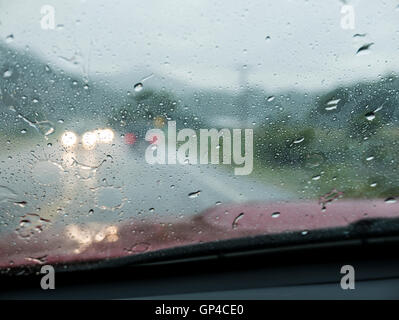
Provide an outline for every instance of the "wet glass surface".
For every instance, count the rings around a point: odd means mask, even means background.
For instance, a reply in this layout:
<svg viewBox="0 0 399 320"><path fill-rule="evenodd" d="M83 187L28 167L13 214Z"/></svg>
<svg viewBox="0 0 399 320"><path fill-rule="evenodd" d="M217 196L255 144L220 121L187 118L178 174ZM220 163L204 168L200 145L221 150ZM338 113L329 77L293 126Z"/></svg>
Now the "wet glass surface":
<svg viewBox="0 0 399 320"><path fill-rule="evenodd" d="M172 247L253 235L297 231L306 236L314 229L344 225L366 217L396 217L399 213L397 199L399 193L398 60L399 12L396 1L375 2L345 1L250 1L243 3L204 1L146 2L66 1L0 1L0 267L126 256ZM212 129L216 136L213 140L202 133Z"/></svg>

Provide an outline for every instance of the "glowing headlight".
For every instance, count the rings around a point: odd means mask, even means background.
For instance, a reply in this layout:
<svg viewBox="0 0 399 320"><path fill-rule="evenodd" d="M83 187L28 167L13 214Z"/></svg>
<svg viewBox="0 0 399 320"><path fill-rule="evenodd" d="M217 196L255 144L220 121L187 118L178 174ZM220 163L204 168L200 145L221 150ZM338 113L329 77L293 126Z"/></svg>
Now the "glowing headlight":
<svg viewBox="0 0 399 320"><path fill-rule="evenodd" d="M65 131L61 137L61 142L64 147L71 147L75 145L77 141L77 137L75 133L70 131Z"/></svg>
<svg viewBox="0 0 399 320"><path fill-rule="evenodd" d="M114 137L114 132L110 129L102 129L97 131L98 137L99 142L104 143L110 143L113 141Z"/></svg>
<svg viewBox="0 0 399 320"><path fill-rule="evenodd" d="M97 140L97 134L93 132L87 132L83 134L82 139L82 144L85 149L92 149L95 147Z"/></svg>

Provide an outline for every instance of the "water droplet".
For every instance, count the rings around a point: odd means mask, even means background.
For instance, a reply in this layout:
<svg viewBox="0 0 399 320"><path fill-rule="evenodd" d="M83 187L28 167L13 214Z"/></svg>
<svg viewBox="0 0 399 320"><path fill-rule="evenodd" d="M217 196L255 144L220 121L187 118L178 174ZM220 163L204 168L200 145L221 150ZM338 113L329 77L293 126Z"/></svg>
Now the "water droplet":
<svg viewBox="0 0 399 320"><path fill-rule="evenodd" d="M373 43L368 43L363 45L357 50L356 54L363 54L368 53L371 46L375 44Z"/></svg>
<svg viewBox="0 0 399 320"><path fill-rule="evenodd" d="M390 204L396 203L396 199L393 197L389 197L385 199L385 203Z"/></svg>
<svg viewBox="0 0 399 320"><path fill-rule="evenodd" d="M40 121L42 122L37 122L36 125L41 133L45 136L47 136L53 134L55 131L55 129L53 125L50 121Z"/></svg>
<svg viewBox="0 0 399 320"><path fill-rule="evenodd" d="M371 121L375 119L375 115L374 112L370 112L365 115L365 116L368 121Z"/></svg>
<svg viewBox="0 0 399 320"><path fill-rule="evenodd" d="M337 105L331 105L333 106L328 106L324 109L327 111L337 110Z"/></svg>
<svg viewBox="0 0 399 320"><path fill-rule="evenodd" d="M306 230L305 230L301 232L301 235L305 236L306 235L310 232Z"/></svg>
<svg viewBox="0 0 399 320"><path fill-rule="evenodd" d="M304 141L305 139L306 138L303 137L299 138L293 141L294 144L298 144Z"/></svg>
<svg viewBox="0 0 399 320"><path fill-rule="evenodd" d="M374 156L370 156L366 158L366 161L370 161L374 159Z"/></svg>
<svg viewBox="0 0 399 320"><path fill-rule="evenodd" d="M14 36L15 35L11 34L7 36L6 39L6 43L10 43L14 41Z"/></svg>
<svg viewBox="0 0 399 320"><path fill-rule="evenodd" d="M280 212L275 212L271 214L271 217L274 218L278 218L280 216Z"/></svg>
<svg viewBox="0 0 399 320"><path fill-rule="evenodd" d="M236 217L233 222L232 224L232 228L235 229L237 228L239 220L243 218L244 216L244 212L241 213L237 216Z"/></svg>
<svg viewBox="0 0 399 320"><path fill-rule="evenodd" d="M330 99L327 103L327 105L335 105L339 103L341 99L332 99L331 101Z"/></svg>
<svg viewBox="0 0 399 320"><path fill-rule="evenodd" d="M45 256L35 257L30 257L24 258L28 261L30 261L34 262L38 264L42 264L46 263L47 259L47 255L43 255Z"/></svg>
<svg viewBox="0 0 399 320"><path fill-rule="evenodd" d="M337 110L338 106L338 102L339 103L341 99L333 99L329 101L328 101L326 105L325 110L328 111Z"/></svg>
<svg viewBox="0 0 399 320"><path fill-rule="evenodd" d="M368 34L365 33L361 34L357 33L352 36L355 38L360 37L364 37Z"/></svg>
<svg viewBox="0 0 399 320"><path fill-rule="evenodd" d="M22 227L29 227L31 225L31 221L28 219L23 219L25 220L20 220L19 226Z"/></svg>
<svg viewBox="0 0 399 320"><path fill-rule="evenodd" d="M151 245L147 243L140 243L136 244L130 248L129 249L125 249L129 254L134 253L142 253L148 251L150 249Z"/></svg>
<svg viewBox="0 0 399 320"><path fill-rule="evenodd" d="M138 84L137 82L134 86L134 90L137 92L139 92L143 89L143 85L140 81Z"/></svg>
<svg viewBox="0 0 399 320"><path fill-rule="evenodd" d="M200 194L201 191L199 190L188 194L188 197L191 198L197 198Z"/></svg>
<svg viewBox="0 0 399 320"><path fill-rule="evenodd" d="M12 70L6 70L3 74L3 78L10 78L11 77L13 73Z"/></svg>
<svg viewBox="0 0 399 320"><path fill-rule="evenodd" d="M319 204L323 205L322 206L322 211L325 211L327 203L329 203L343 197L344 193L335 189L334 189L330 192L325 194L319 198Z"/></svg>
<svg viewBox="0 0 399 320"><path fill-rule="evenodd" d="M267 98L267 102L271 102L276 98L274 96L270 96Z"/></svg>
<svg viewBox="0 0 399 320"><path fill-rule="evenodd" d="M16 227L16 231L19 237L27 239L34 235L35 233L39 233L43 231L47 224L51 222L50 220L42 218L37 214L32 213L28 213L21 217L17 229Z"/></svg>
<svg viewBox="0 0 399 320"><path fill-rule="evenodd" d="M14 202L14 205L18 206L22 208L24 208L27 204L27 202L25 201L20 201L18 202Z"/></svg>

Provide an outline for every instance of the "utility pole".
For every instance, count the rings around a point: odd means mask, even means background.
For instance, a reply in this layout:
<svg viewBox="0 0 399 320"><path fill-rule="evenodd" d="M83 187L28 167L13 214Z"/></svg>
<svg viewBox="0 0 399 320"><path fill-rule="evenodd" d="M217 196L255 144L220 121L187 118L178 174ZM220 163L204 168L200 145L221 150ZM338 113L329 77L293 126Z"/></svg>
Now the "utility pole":
<svg viewBox="0 0 399 320"><path fill-rule="evenodd" d="M236 101L237 107L241 109L239 110L240 118L240 122L241 122L246 126L248 125L249 117L249 108L248 103L249 99L248 84L248 80L250 68L248 65L244 64L240 65L238 70L239 72L238 78L238 82L239 88Z"/></svg>

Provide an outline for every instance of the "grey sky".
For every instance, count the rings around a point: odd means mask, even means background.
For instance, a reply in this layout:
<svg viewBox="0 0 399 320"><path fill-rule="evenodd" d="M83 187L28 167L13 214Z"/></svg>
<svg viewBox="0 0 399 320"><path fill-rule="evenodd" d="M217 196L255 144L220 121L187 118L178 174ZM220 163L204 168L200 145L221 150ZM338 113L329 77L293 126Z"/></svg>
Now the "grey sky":
<svg viewBox="0 0 399 320"><path fill-rule="evenodd" d="M146 81L159 81L164 77L167 86L168 79L175 79L190 86L230 89L237 89L239 69L248 64L248 82L272 90L291 88L312 89L321 89L364 78L375 79L386 72L398 70L399 11L395 0L385 1L357 0L347 2L355 7L355 30L343 30L340 26L342 1L298 0L264 1L260 0L234 1L199 0L151 1L112 1L100 0L72 1L48 0L44 1L0 0L0 36L4 41L8 34L14 34L14 41L9 45L22 48L27 45L51 64L56 64L69 71L82 73L89 70L90 76L106 78L122 88L127 88L149 74L154 73L154 77ZM55 7L55 21L58 26L55 30L42 30L40 26L40 7L46 3ZM362 44L374 41L369 54L356 56L356 51ZM80 61L83 68L74 66L59 57L71 58L81 53ZM355 33L367 33L367 37L353 38ZM270 42L264 39L270 35Z"/></svg>

